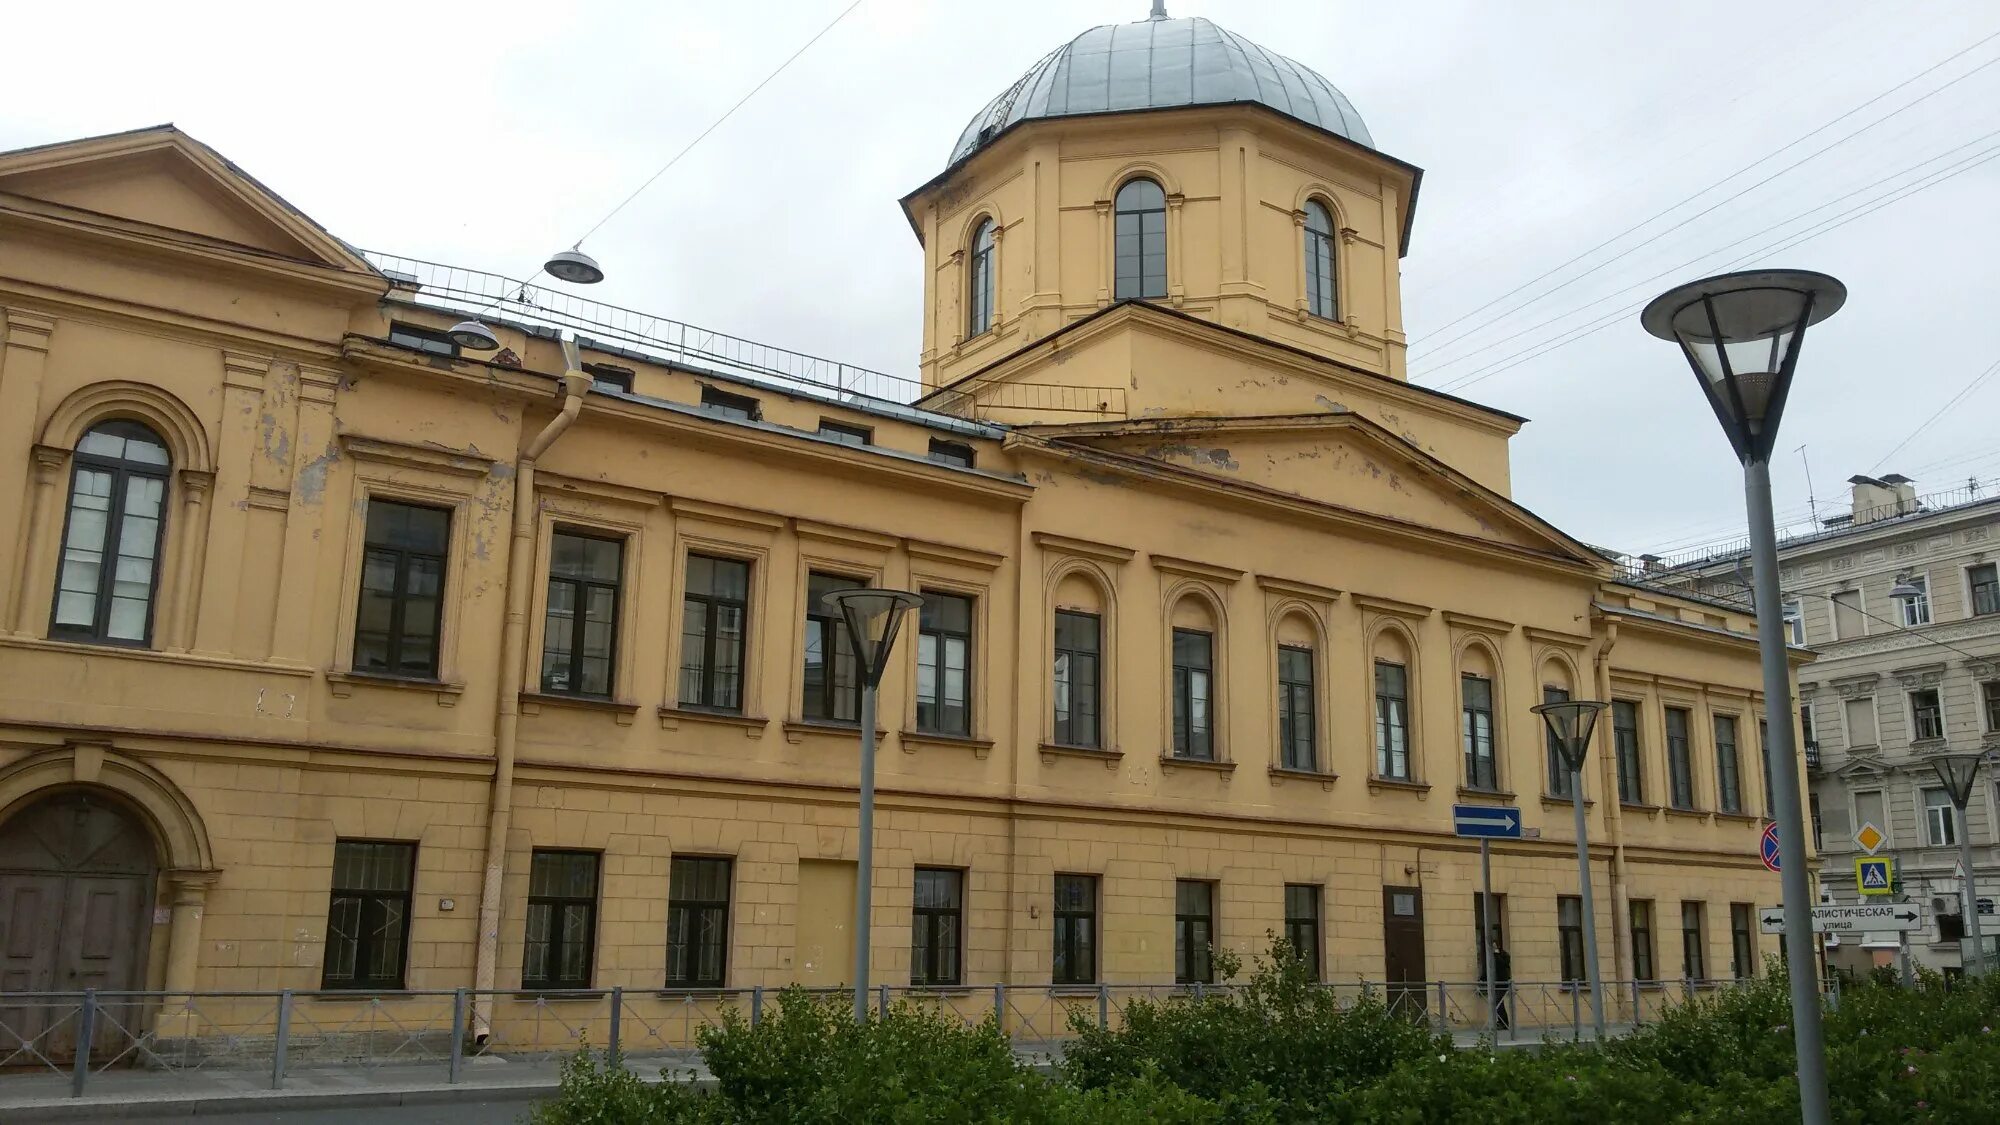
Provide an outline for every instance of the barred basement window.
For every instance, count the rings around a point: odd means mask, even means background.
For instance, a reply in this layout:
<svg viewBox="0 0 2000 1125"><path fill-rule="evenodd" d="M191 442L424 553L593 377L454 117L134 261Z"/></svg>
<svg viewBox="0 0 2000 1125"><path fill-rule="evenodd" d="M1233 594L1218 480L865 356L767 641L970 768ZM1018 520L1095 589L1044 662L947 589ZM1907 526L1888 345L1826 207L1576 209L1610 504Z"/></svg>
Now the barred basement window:
<svg viewBox="0 0 2000 1125"><path fill-rule="evenodd" d="M719 988L725 984L728 948L728 922L732 861L726 858L676 856L671 861L667 929L668 938L666 984L669 988Z"/></svg>
<svg viewBox="0 0 2000 1125"><path fill-rule="evenodd" d="M597 906L599 856L596 852L536 849L532 852L523 965L522 988L581 989L591 986Z"/></svg>
<svg viewBox="0 0 2000 1125"><path fill-rule="evenodd" d="M339 839L334 856L322 989L403 990L416 845L411 843Z"/></svg>
<svg viewBox="0 0 2000 1125"><path fill-rule="evenodd" d="M1175 978L1177 983L1213 983L1213 972L1210 949L1214 934L1214 912L1215 884L1207 881L1193 880L1177 880L1176 885L1175 945Z"/></svg>
<svg viewBox="0 0 2000 1125"><path fill-rule="evenodd" d="M1285 889L1285 936L1287 943L1308 969L1311 979L1321 981L1321 901L1324 888L1315 884L1286 884Z"/></svg>
<svg viewBox="0 0 2000 1125"><path fill-rule="evenodd" d="M914 872L912 923L911 984L917 986L957 986L962 978L963 909L963 872L956 869L919 867Z"/></svg>
<svg viewBox="0 0 2000 1125"><path fill-rule="evenodd" d="M1051 981L1056 985L1083 985L1096 982L1097 910L1098 877L1090 875L1057 874L1054 881L1054 957Z"/></svg>

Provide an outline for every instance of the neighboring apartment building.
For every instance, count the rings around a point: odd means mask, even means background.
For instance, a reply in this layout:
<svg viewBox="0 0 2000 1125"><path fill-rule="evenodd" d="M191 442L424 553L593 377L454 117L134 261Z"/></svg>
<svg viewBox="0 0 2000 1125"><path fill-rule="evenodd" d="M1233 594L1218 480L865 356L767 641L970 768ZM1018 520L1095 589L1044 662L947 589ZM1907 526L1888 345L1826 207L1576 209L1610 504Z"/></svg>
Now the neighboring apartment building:
<svg viewBox="0 0 2000 1125"><path fill-rule="evenodd" d="M922 591L882 690L874 974L892 985L1065 987L1209 980L1211 944L1246 953L1290 933L1329 981L1472 979L1477 850L1451 833L1453 803L1518 803L1540 836L1495 849L1496 909L1523 982L1582 974L1571 800L1531 705L1558 696L1612 698L1585 780L1606 976L1655 980L1754 972L1753 906L1779 894L1756 854L1766 787L1752 757L1762 681L1748 615L1643 585L1509 498L1508 443L1524 419L1406 382L1398 271L1420 172L1381 152L1326 80L1196 19L1088 31L976 117L941 174L903 201L926 262L922 379L904 381L481 275L355 251L209 149L169 127L0 154L0 923L0 988L310 990L629 988L667 1004L725 989L848 979L856 854L856 674L823 593L869 583ZM502 349L465 352L448 329L478 310ZM570 370L553 329L589 336ZM1083 67L1131 75L1108 98ZM480 1000L482 1027L517 1010ZM1257 76L1283 67L1288 98Z"/></svg>
<svg viewBox="0 0 2000 1125"><path fill-rule="evenodd" d="M1862 901L1855 886L1856 831L1871 822L1887 836L1878 853L1897 859L1904 898L1929 912L1924 929L1910 934L1914 956L1930 967L1956 969L1961 963L1960 859L1952 806L1928 759L1935 755L2000 749L2000 493L1975 481L1952 491L1918 497L1914 481L1893 475L1851 477L1851 511L1781 543L1782 609L1792 644L1811 647L1818 658L1799 672L1799 707L1809 769L1811 817L1824 859L1819 874L1823 893L1842 903ZM1990 911L2000 892L2000 777L1990 765L1982 771L1967 814L1986 945L1993 949L2000 922ZM1745 552L1735 548L1658 570L1660 578L1700 574L1705 593L1741 596ZM1900 946L1891 932L1832 945L1829 963L1857 969L1890 962ZM1906 579L1921 597L1891 596L1891 587Z"/></svg>

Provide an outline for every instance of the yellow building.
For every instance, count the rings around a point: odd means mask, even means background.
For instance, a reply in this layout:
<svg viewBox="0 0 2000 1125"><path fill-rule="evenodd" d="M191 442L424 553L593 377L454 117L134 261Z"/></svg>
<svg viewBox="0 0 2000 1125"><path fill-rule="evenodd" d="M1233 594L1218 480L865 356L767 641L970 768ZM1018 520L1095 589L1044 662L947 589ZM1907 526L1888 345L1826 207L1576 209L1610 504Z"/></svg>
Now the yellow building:
<svg viewBox="0 0 2000 1125"><path fill-rule="evenodd" d="M1376 148L1349 102L1316 74L1196 18L1089 30L980 111L941 174L902 200L927 265L921 381L858 370L492 277L355 251L213 151L170 126L0 154L0 988L197 990L690 989L842 983L850 976L858 778L853 670L820 595L862 583L924 592L884 682L872 971L891 984L1140 985L1206 978L1208 943L1245 953L1290 933L1330 981L1474 979L1477 850L1451 833L1454 803L1518 803L1536 837L1495 850L1496 911L1521 982L1579 974L1572 808L1530 706L1555 693L1611 700L1585 780L1604 976L1625 981L1727 976L1777 947L1749 919L1780 892L1756 856L1768 796L1756 755L1760 678L1749 618L1635 582L1509 497L1508 446L1524 419L1406 382L1398 273L1422 174ZM447 331L482 307L502 349L468 352ZM554 330L586 338L572 369Z"/></svg>

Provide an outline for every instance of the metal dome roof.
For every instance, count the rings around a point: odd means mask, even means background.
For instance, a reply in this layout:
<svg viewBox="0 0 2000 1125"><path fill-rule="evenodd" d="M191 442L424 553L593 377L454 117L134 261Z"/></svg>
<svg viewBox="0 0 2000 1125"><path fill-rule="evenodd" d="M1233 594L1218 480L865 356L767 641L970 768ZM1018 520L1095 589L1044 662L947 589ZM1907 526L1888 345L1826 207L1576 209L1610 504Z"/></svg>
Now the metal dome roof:
<svg viewBox="0 0 2000 1125"><path fill-rule="evenodd" d="M1163 19L1156 5L1156 17L1142 22L1094 27L1043 58L971 119L955 145L949 163L956 164L1007 128L1023 120L1124 111L1253 102L1373 149L1373 141L1353 104L1319 73L1200 18Z"/></svg>

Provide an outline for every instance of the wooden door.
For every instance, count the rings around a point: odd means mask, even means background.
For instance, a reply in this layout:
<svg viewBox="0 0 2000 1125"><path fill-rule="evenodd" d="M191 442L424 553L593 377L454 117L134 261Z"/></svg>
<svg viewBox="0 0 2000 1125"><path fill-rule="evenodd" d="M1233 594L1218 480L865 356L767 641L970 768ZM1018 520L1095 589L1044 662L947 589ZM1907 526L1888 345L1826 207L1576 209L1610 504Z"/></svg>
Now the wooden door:
<svg viewBox="0 0 2000 1125"><path fill-rule="evenodd" d="M1422 893L1419 887L1385 886L1383 890L1385 970L1388 983L1387 1001L1393 1010L1417 1017L1424 1012L1428 992L1425 962Z"/></svg>

